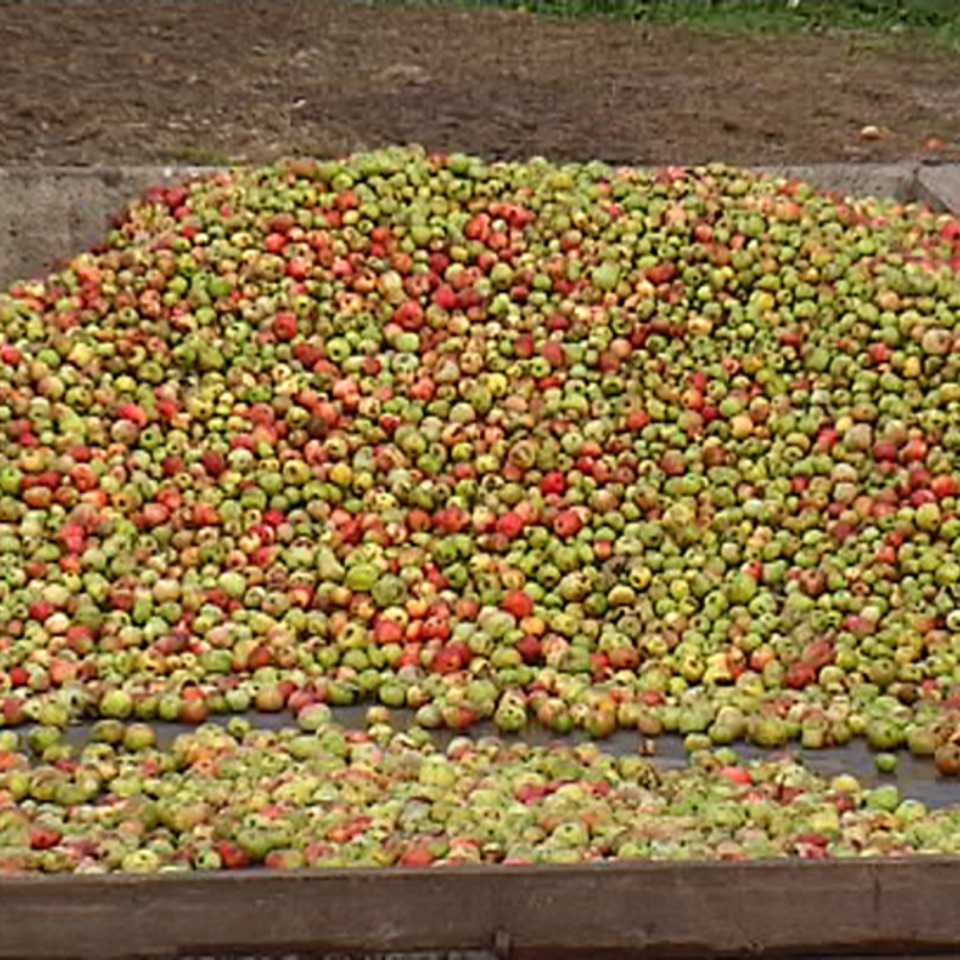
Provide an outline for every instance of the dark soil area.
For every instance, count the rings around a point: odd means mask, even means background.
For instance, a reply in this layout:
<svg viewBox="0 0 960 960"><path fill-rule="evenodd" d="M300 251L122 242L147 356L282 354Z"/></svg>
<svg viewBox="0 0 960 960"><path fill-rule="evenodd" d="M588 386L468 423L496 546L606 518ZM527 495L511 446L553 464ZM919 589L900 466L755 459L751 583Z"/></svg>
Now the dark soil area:
<svg viewBox="0 0 960 960"><path fill-rule="evenodd" d="M547 156L643 163L714 161L762 163L905 159L924 155L923 142L934 135L948 144L960 140L960 59L922 36L851 33L718 36L676 27L613 21L545 18L508 12L396 8L317 0L180 0L176 2L0 1L0 163L87 164L109 162L219 163L236 160L261 160L296 152L339 153L397 142L420 142L433 149L462 149L494 157ZM860 137L868 123L890 132L875 141Z"/></svg>

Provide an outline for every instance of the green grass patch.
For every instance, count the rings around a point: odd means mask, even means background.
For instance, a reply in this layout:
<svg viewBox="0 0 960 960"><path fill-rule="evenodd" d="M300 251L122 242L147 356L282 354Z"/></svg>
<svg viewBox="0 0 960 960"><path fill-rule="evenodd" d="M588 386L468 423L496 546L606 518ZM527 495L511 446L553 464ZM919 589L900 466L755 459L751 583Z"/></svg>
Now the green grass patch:
<svg viewBox="0 0 960 960"><path fill-rule="evenodd" d="M610 17L655 23L676 24L699 28L728 31L771 32L845 29L895 33L918 30L937 35L954 43L960 43L960 0L806 0L378 0L393 5L481 7L522 10L534 14L577 17Z"/></svg>

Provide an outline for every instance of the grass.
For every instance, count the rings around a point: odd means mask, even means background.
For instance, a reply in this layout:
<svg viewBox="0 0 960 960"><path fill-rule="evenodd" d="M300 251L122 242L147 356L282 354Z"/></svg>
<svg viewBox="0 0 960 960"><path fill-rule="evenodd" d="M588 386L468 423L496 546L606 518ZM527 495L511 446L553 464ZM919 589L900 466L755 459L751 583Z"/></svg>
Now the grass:
<svg viewBox="0 0 960 960"><path fill-rule="evenodd" d="M862 30L895 34L909 30L923 32L960 48L960 0L379 0L379 2L436 6L487 7L521 10L536 14L567 16L607 16L654 23L678 24L697 28L726 31L771 32L835 29Z"/></svg>

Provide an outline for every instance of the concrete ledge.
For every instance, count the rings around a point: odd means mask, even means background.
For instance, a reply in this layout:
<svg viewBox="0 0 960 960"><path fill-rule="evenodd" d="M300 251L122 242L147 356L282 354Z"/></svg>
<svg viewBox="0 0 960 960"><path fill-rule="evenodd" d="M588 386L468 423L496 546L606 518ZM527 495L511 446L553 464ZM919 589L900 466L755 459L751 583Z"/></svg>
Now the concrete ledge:
<svg viewBox="0 0 960 960"><path fill-rule="evenodd" d="M18 279L45 275L59 263L103 239L110 219L149 185L174 182L202 172L204 168L175 166L137 167L110 166L86 168L0 168L0 288ZM937 209L960 213L960 166L923 167L909 163L893 164L830 164L757 168L773 174L797 177L822 188L848 196L892 197L903 201L922 200Z"/></svg>
<svg viewBox="0 0 960 960"><path fill-rule="evenodd" d="M118 958L296 952L352 954L411 951L489 951L499 957L532 958L693 956L910 955L953 952L960 941L960 858L917 858L885 861L617 864L564 867L468 867L460 869L304 872L15 879L0 880L0 958Z"/></svg>

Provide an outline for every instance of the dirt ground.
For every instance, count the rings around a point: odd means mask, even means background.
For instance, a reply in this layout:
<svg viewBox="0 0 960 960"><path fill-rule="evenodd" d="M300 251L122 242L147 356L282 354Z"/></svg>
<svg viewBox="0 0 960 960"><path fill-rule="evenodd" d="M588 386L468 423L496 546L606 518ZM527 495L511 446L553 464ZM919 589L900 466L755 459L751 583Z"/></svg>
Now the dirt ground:
<svg viewBox="0 0 960 960"><path fill-rule="evenodd" d="M921 157L923 140L935 135L948 144L941 156L954 160L949 143L960 138L960 58L920 38L833 34L780 37L712 36L679 28L613 22L550 19L496 11L402 9L322 0L180 0L176 2L0 1L0 163L85 164L119 162L213 163L265 159L296 152L334 154L396 142L420 142L433 149L462 149L494 157L547 156L637 163L875 161ZM863 140L859 131L869 123L891 132L879 140Z"/></svg>

